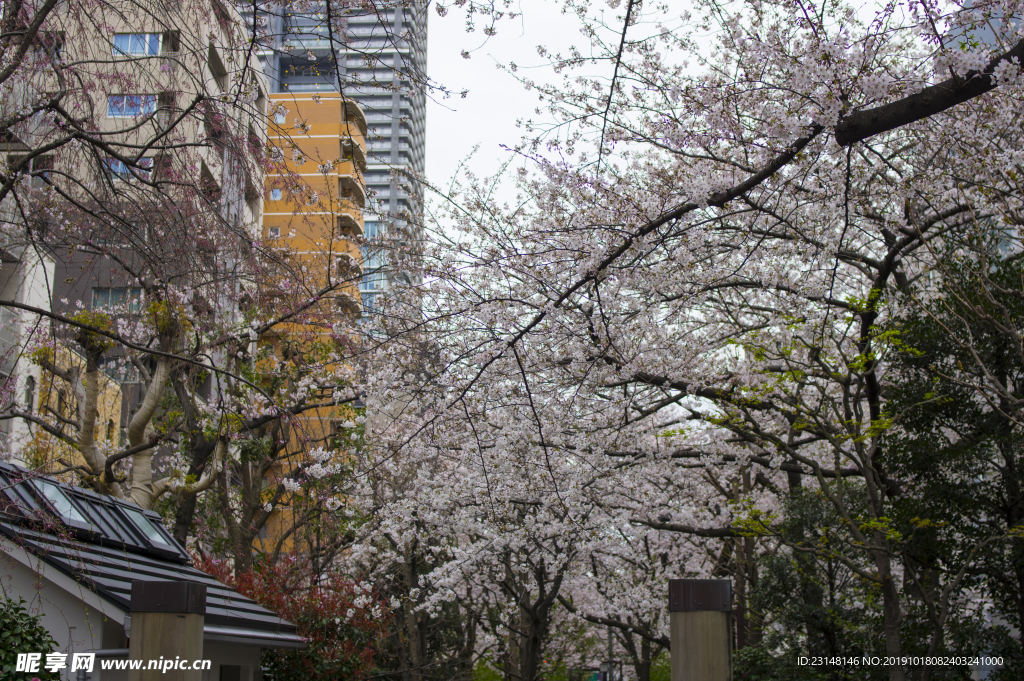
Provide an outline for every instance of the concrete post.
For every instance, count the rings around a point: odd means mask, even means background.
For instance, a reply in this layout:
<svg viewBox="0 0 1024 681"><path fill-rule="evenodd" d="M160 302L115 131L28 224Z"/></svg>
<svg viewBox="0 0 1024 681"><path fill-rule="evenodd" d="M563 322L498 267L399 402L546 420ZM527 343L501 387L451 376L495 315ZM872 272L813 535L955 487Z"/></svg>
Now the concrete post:
<svg viewBox="0 0 1024 681"><path fill-rule="evenodd" d="M727 580L678 579L669 581L670 638L671 642L671 681L732 681L732 605L731 582Z"/></svg>
<svg viewBox="0 0 1024 681"><path fill-rule="evenodd" d="M131 629L129 643L129 660L143 660L143 669L129 671L128 681L202 681L202 670L191 670L192 663L203 658L203 633L206 605L206 585L190 582L152 581L135 580L132 584L131 607ZM147 668L150 660L160 660L164 660L156 670ZM175 668L180 662L188 662L189 669Z"/></svg>

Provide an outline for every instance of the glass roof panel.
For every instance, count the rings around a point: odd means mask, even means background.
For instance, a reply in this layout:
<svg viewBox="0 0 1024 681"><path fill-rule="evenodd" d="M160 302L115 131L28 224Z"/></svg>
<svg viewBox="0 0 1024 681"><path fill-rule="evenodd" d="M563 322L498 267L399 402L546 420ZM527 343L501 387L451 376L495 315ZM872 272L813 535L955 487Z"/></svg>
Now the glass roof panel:
<svg viewBox="0 0 1024 681"><path fill-rule="evenodd" d="M72 495L72 499L77 502L81 509L88 515L99 532L104 538L115 541L122 540L122 530L117 526L122 522L113 517L111 513L105 509L105 505L89 497L84 497L76 495Z"/></svg>
<svg viewBox="0 0 1024 681"><path fill-rule="evenodd" d="M56 511L65 519L91 526L92 524L73 504L69 498L55 485L46 481L40 481L39 486L44 495Z"/></svg>
<svg viewBox="0 0 1024 681"><path fill-rule="evenodd" d="M139 511L122 506L121 508L146 536L147 539L154 544L176 551L176 548L167 543L163 536L150 520Z"/></svg>

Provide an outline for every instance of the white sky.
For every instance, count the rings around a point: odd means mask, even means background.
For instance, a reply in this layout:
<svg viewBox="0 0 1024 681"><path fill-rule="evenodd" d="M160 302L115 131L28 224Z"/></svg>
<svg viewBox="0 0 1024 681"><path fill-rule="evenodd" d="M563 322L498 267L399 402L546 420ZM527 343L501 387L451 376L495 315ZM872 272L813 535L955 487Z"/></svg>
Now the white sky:
<svg viewBox="0 0 1024 681"><path fill-rule="evenodd" d="M536 80L554 81L550 70L523 68L542 64L535 47L540 43L555 52L564 52L572 44L582 46L585 42L575 17L561 14L561 3L556 0L519 0L521 16L513 21L503 20L497 27L497 35L484 42L481 23L474 33L466 33L464 16L453 6L446 17L440 18L431 5L428 29L428 75L454 91L469 90L466 99L452 98L427 102L426 172L428 181L444 187L477 143L481 147L469 164L476 175L491 176L510 155L500 145L515 146L523 132L515 126L518 118L536 118L534 111L538 104L536 93L528 92L509 74L496 68L496 64L514 61L520 68L520 74L527 73ZM463 49L472 52L469 60L460 56Z"/></svg>
<svg viewBox="0 0 1024 681"><path fill-rule="evenodd" d="M552 52L566 54L568 46L577 45L585 55L589 50L589 42L581 35L576 17L562 14L561 0L517 0L519 19L500 21L496 36L484 41L481 23L473 34L465 32L465 16L453 5L445 18L439 17L431 4L429 11L427 68L430 76L454 91L469 89L467 99L427 100L426 172L428 181L444 187L476 143L481 147L468 165L479 176L491 176L510 155L499 145L515 146L523 132L515 124L518 118L537 118L533 112L538 103L535 92L528 92L509 74L496 68L497 63L517 62L520 73L539 81L551 83L559 81L536 53L536 45L543 44ZM862 0L860 14L863 21L870 22L881 6L881 0ZM608 12L610 19L618 10L608 10L603 3L595 3L595 11ZM672 2L673 12L682 11L688 2ZM471 51L470 60L460 56L463 49Z"/></svg>

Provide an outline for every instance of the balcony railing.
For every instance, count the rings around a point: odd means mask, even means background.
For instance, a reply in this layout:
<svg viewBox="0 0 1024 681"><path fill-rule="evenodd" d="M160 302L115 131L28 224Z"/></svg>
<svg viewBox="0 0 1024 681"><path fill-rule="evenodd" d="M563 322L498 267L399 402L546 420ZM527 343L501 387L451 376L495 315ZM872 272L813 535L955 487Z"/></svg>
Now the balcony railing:
<svg viewBox="0 0 1024 681"><path fill-rule="evenodd" d="M312 49L310 50L323 49L328 49L332 46L330 40L325 38L290 38L283 47L289 50Z"/></svg>
<svg viewBox="0 0 1024 681"><path fill-rule="evenodd" d="M315 82L313 83L282 83L283 89L292 92L337 92L333 84L324 82Z"/></svg>

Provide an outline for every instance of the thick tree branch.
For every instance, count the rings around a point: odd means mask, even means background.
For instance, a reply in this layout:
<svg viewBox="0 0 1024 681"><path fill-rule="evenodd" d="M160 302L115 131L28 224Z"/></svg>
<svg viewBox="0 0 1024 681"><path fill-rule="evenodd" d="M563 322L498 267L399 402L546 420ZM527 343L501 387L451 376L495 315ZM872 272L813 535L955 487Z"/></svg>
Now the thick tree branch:
<svg viewBox="0 0 1024 681"><path fill-rule="evenodd" d="M844 147L854 144L874 135L889 131L929 117L988 92L998 86L992 75L997 66L1003 61L1021 63L1024 59L1024 38L1010 50L992 59L982 72L970 71L963 78L955 77L924 89L918 93L890 103L870 109L857 111L841 119L835 128L835 137L838 144Z"/></svg>

